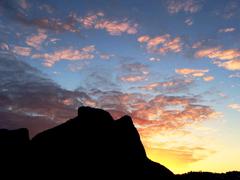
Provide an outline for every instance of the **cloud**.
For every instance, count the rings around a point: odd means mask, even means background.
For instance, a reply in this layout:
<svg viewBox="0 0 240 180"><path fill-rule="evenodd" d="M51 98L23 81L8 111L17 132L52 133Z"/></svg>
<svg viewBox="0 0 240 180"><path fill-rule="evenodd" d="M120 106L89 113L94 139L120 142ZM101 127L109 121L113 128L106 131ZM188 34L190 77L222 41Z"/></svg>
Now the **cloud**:
<svg viewBox="0 0 240 180"><path fill-rule="evenodd" d="M100 52L99 57L104 60L109 60L111 57L115 57L113 56L115 55L106 53L101 53Z"/></svg>
<svg viewBox="0 0 240 180"><path fill-rule="evenodd" d="M94 58L94 54L93 53L95 50L95 46L91 45L89 46L87 46L80 49L75 50L71 49L67 49L61 50L56 51L50 54L51 53L38 54L34 54L33 53L32 58L42 58L45 60L43 64L48 67L52 67L56 62L63 60L67 60L72 61L88 59L92 59Z"/></svg>
<svg viewBox="0 0 240 180"><path fill-rule="evenodd" d="M77 72L82 70L83 69L90 64L89 63L88 61L77 61L79 62L72 63L68 65L68 69L73 72Z"/></svg>
<svg viewBox="0 0 240 180"><path fill-rule="evenodd" d="M240 78L240 73L237 73L229 75L229 78Z"/></svg>
<svg viewBox="0 0 240 180"><path fill-rule="evenodd" d="M138 38L138 42L146 44L146 48L148 51L149 52L154 53L165 54L168 52L173 52L177 53L181 51L182 49L182 44L181 39L180 37L172 38L171 37L169 34L165 34L165 35L153 37L154 38L150 38L150 36L146 35L141 36Z"/></svg>
<svg viewBox="0 0 240 180"><path fill-rule="evenodd" d="M203 80L208 82L214 80L214 77L212 76L206 76L202 78L204 79Z"/></svg>
<svg viewBox="0 0 240 180"><path fill-rule="evenodd" d="M136 34L137 32L137 30L138 24L134 23L134 24L131 23L126 19L122 21L110 20L106 18L105 17L104 13L100 12L93 14L88 14L87 16L83 17L79 17L74 13L70 14L70 18L71 16L75 21L79 22L82 26L88 29L101 29L107 31L110 35L117 36L121 35L123 33L132 34Z"/></svg>
<svg viewBox="0 0 240 180"><path fill-rule="evenodd" d="M168 93L175 93L183 91L188 90L189 86L194 82L190 79L181 79L177 78L170 81L168 81L158 82L150 83L146 85L138 87L138 89L144 90L147 91L153 91L167 94Z"/></svg>
<svg viewBox="0 0 240 180"><path fill-rule="evenodd" d="M18 2L19 6L23 9L27 9L30 8L30 4L26 1L28 0L19 0Z"/></svg>
<svg viewBox="0 0 240 180"><path fill-rule="evenodd" d="M206 69L195 69L184 68L180 69L176 69L175 72L179 74L186 75L190 75L194 77L201 77L205 75L205 73L206 73L210 70Z"/></svg>
<svg viewBox="0 0 240 180"><path fill-rule="evenodd" d="M167 3L167 9L169 13L174 14L181 12L190 13L194 13L198 12L201 8L202 7L200 3L200 1L196 0L168 0Z"/></svg>
<svg viewBox="0 0 240 180"><path fill-rule="evenodd" d="M146 80L149 74L149 71L147 66L143 64L139 63L132 63L130 64L122 64L120 68L121 72L123 75L119 77L120 80L126 82L137 82Z"/></svg>
<svg viewBox="0 0 240 180"><path fill-rule="evenodd" d="M27 47L17 46L13 46L12 51L13 53L21 56L30 56L31 54L31 48Z"/></svg>
<svg viewBox="0 0 240 180"><path fill-rule="evenodd" d="M186 25L191 26L193 25L193 19L191 18L187 18L184 22Z"/></svg>
<svg viewBox="0 0 240 180"><path fill-rule="evenodd" d="M8 51L9 49L9 47L7 43L0 43L0 49L4 51Z"/></svg>
<svg viewBox="0 0 240 180"><path fill-rule="evenodd" d="M150 59L149 57L149 61L154 62L159 62L160 60L160 58L151 57Z"/></svg>
<svg viewBox="0 0 240 180"><path fill-rule="evenodd" d="M54 8L48 4L44 4L40 6L39 5L39 9L44 11L50 14L52 14L54 10Z"/></svg>
<svg viewBox="0 0 240 180"><path fill-rule="evenodd" d="M214 60L213 63L220 67L222 67L228 70L234 71L236 70L240 70L240 59L239 61L240 55L240 51L237 49L229 49L223 50L219 47L213 47L215 48L210 48L199 50L195 53L195 57L200 58L206 57Z"/></svg>
<svg viewBox="0 0 240 180"><path fill-rule="evenodd" d="M177 37L163 44L163 47L160 47L159 51L161 55L162 54L166 54L168 52L173 52L177 53L181 51L182 49L181 41L180 37Z"/></svg>
<svg viewBox="0 0 240 180"><path fill-rule="evenodd" d="M96 29L104 29L111 35L116 35L114 36L120 35L125 32L125 33L130 34L136 34L137 32L137 26L138 26L137 24L131 25L127 22L119 22L115 21L101 20L103 21L99 21L95 26Z"/></svg>
<svg viewBox="0 0 240 180"><path fill-rule="evenodd" d="M215 61L214 63L218 65L220 67L222 67L228 70L233 71L240 70L240 59L233 59L235 60L230 60L225 62Z"/></svg>
<svg viewBox="0 0 240 180"><path fill-rule="evenodd" d="M138 37L137 41L138 39L138 42L142 43L146 42L151 38L147 35L142 36Z"/></svg>
<svg viewBox="0 0 240 180"><path fill-rule="evenodd" d="M47 39L47 35L45 30L39 29L38 30L38 34L27 37L26 42L26 44L34 48L39 50L41 48L41 44Z"/></svg>
<svg viewBox="0 0 240 180"><path fill-rule="evenodd" d="M147 77L143 75L126 75L121 77L120 76L120 80L126 82L137 82L141 81L146 80Z"/></svg>
<svg viewBox="0 0 240 180"><path fill-rule="evenodd" d="M0 54L1 58L0 65L0 98L0 116L2 117L0 121L0 128L5 128L12 129L25 127L29 128L31 136L32 135L51 127L56 126L57 123L63 122L68 119L74 116L76 110L72 107L66 107L62 102L62 100L75 97L79 97L84 96L79 93L75 93L62 89L57 85L47 78L38 70L8 54L6 55ZM82 105L79 102L78 105Z"/></svg>
<svg viewBox="0 0 240 180"><path fill-rule="evenodd" d="M222 32L226 33L230 32L234 32L236 29L232 27L228 27L230 28L219 29L219 32L224 33Z"/></svg>
<svg viewBox="0 0 240 180"><path fill-rule="evenodd" d="M240 104L238 104L234 103L236 104L229 104L228 107L232 109L240 112Z"/></svg>

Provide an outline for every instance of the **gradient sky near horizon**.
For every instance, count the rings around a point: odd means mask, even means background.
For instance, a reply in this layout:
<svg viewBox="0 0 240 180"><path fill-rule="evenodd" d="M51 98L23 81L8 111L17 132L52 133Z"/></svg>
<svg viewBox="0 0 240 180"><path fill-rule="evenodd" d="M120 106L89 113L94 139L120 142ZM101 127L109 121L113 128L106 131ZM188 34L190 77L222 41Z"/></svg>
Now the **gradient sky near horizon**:
<svg viewBox="0 0 240 180"><path fill-rule="evenodd" d="M240 170L240 131L240 28L240 0L133 0L129 1L115 0L83 0L79 1L69 0L0 0L0 128L10 128L28 127L32 136L36 133L60 123L76 115L76 108L82 105L86 105L101 108L110 111L114 118L127 114L131 115L135 125L138 129L148 155L151 159L164 165L176 173L181 173L191 171L203 171L224 172L234 170Z"/></svg>

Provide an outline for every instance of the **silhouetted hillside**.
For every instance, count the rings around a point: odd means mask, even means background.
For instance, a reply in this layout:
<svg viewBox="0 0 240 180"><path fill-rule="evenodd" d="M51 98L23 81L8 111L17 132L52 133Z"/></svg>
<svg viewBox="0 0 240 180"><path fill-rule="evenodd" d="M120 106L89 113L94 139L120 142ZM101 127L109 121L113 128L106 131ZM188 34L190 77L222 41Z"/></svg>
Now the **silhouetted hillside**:
<svg viewBox="0 0 240 180"><path fill-rule="evenodd" d="M102 110L88 107L80 107L78 111L78 116L58 126L38 134L29 141L27 129L12 130L14 131L0 130L0 145L6 150L4 156L6 160L5 169L14 172L20 172L19 175L28 175L33 174L40 178L46 179L50 177L58 178L67 177L67 179L91 179L96 177L99 179L126 179L130 178L137 179L190 179L211 179L215 180L226 179L239 179L239 173L216 174L208 173L191 173L175 176L170 170L163 166L148 159L138 133L133 124L131 117L125 116L115 121L108 112Z"/></svg>

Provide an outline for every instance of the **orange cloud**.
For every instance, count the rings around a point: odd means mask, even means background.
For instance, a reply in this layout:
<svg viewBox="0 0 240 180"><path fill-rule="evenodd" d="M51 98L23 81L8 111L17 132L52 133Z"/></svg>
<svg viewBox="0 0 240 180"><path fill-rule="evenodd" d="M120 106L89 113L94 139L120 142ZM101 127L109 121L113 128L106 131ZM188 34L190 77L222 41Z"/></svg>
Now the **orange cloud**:
<svg viewBox="0 0 240 180"><path fill-rule="evenodd" d="M137 41L138 39L138 42L142 43L145 42L146 42L151 38L147 35L142 36L138 37Z"/></svg>
<svg viewBox="0 0 240 180"><path fill-rule="evenodd" d="M170 41L163 44L163 48L162 46L159 50L160 54L166 54L168 52L174 52L176 53L181 51L182 49L181 45L181 41L180 37L176 37L178 38L175 38L171 40Z"/></svg>
<svg viewBox="0 0 240 180"><path fill-rule="evenodd" d="M230 60L240 57L240 51L236 49L233 49L221 50L220 47L215 47L217 48L209 48L197 51L195 54L196 57L198 58L207 57L211 59L228 60Z"/></svg>
<svg viewBox="0 0 240 180"><path fill-rule="evenodd" d="M87 59L93 59L94 57L93 51L94 53L95 49L95 48L92 44L91 46L87 46L83 48L76 50L71 49L67 49L56 51L51 54L47 53L43 54L36 54L32 55L32 58L42 58L46 61L43 64L48 67L52 67L55 63L61 60L66 60L73 61Z"/></svg>
<svg viewBox="0 0 240 180"><path fill-rule="evenodd" d="M214 79L214 77L212 76L206 76L202 78L204 79L203 80L208 82L209 81L215 80Z"/></svg>
<svg viewBox="0 0 240 180"><path fill-rule="evenodd" d="M229 32L234 32L236 29L232 27L229 28L219 29L219 32L223 33L222 32L228 33Z"/></svg>
<svg viewBox="0 0 240 180"><path fill-rule="evenodd" d="M166 35L159 36L152 38L147 41L147 49L152 50L150 49L155 49L158 45L163 43L167 41L170 37L170 35L168 34L164 34Z"/></svg>
<svg viewBox="0 0 240 180"><path fill-rule="evenodd" d="M210 70L206 69L201 70L197 69L192 69L185 68L181 69L176 69L175 72L179 74L186 75L190 75L196 77L201 77L205 75L205 73L206 73Z"/></svg>
<svg viewBox="0 0 240 180"><path fill-rule="evenodd" d="M146 80L146 76L144 75L128 75L120 77L120 80L126 82L136 82Z"/></svg>
<svg viewBox="0 0 240 180"><path fill-rule="evenodd" d="M12 50L12 52L18 55L23 56L30 56L31 54L31 48L27 47L18 46L14 46Z"/></svg>
<svg viewBox="0 0 240 180"><path fill-rule="evenodd" d="M235 110L240 112L240 104L229 104L228 107Z"/></svg>
<svg viewBox="0 0 240 180"><path fill-rule="evenodd" d="M198 1L194 0L169 0L168 3L168 4L167 8L169 13L173 14L181 12L191 13L195 13L199 11L201 8L201 6Z"/></svg>
<svg viewBox="0 0 240 180"><path fill-rule="evenodd" d="M221 62L217 61L214 63L216 64L220 67L222 67L228 70L234 71L236 70L240 70L240 59L233 59L235 60L230 60L225 62Z"/></svg>
<svg viewBox="0 0 240 180"><path fill-rule="evenodd" d="M37 35L34 35L27 37L26 42L26 44L30 46L35 48L36 49L40 49L41 45L47 38L46 31L41 29L40 30L39 28L38 33Z"/></svg>
<svg viewBox="0 0 240 180"><path fill-rule="evenodd" d="M228 70L232 70L232 71L236 70L240 70L240 59L239 61L240 55L240 50L236 49L233 49L221 50L220 47L216 47L218 48L211 48L200 50L195 53L195 57L201 58L203 57L207 57L214 60L214 64L215 64Z"/></svg>
<svg viewBox="0 0 240 180"><path fill-rule="evenodd" d="M150 52L156 53L165 54L168 52L174 52L176 53L181 51L182 50L182 46L181 39L182 38L178 37L172 39L170 35L168 34L164 34L166 35L158 36L151 38L147 35L141 36L138 38L138 42L142 43L146 43L146 49Z"/></svg>

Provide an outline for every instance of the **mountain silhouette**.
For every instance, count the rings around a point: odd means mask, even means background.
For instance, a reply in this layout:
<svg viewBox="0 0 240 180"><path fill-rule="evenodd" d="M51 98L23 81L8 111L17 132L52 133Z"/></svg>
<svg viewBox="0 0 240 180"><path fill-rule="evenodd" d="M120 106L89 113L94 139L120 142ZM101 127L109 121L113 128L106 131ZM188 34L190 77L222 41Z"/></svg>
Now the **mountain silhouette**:
<svg viewBox="0 0 240 180"><path fill-rule="evenodd" d="M0 144L5 151L5 155L2 161L6 170L11 170L11 172L16 172L24 177L29 176L34 179L30 174L33 174L39 178L61 178L66 177L69 179L89 179L93 178L104 179L129 179L127 178L140 179L197 179L197 177L203 177L208 180L209 174L198 176L195 174L174 175L170 170L163 166L148 159L143 145L137 130L134 126L133 122L130 116L124 116L115 121L110 114L104 110L87 107L80 107L78 110L78 116L60 125L42 132L38 134L30 140L27 129L9 130L4 129L0 131ZM225 176L211 176L211 179L224 179ZM239 178L239 173L237 173L227 177ZM16 175L11 173L7 176Z"/></svg>

